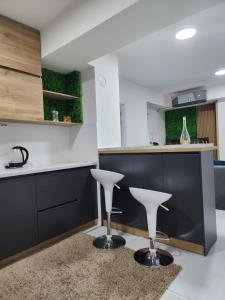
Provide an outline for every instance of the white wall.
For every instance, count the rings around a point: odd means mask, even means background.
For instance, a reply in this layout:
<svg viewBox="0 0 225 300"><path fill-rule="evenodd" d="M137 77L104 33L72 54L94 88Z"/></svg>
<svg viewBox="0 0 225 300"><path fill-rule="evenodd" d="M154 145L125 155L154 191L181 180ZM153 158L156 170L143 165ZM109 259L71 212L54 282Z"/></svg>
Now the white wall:
<svg viewBox="0 0 225 300"><path fill-rule="evenodd" d="M96 103L95 86L95 82L94 69L92 69L82 72L82 81L83 103L83 112L84 122L82 126L77 128L75 127L70 128L70 150L71 152L70 157L71 161L75 162L84 161L91 161L96 162L98 161L97 142L96 114Z"/></svg>
<svg viewBox="0 0 225 300"><path fill-rule="evenodd" d="M96 99L97 123L97 134L98 146L99 148L116 147L121 147L120 115L120 111L119 88L119 82L118 61L117 57L113 55L107 55L90 63L95 67L95 77ZM103 87L99 81L100 78L105 78L105 83Z"/></svg>
<svg viewBox="0 0 225 300"><path fill-rule="evenodd" d="M208 102L210 100L218 100L222 98L225 98L225 85L217 85L215 86L207 87L207 98Z"/></svg>
<svg viewBox="0 0 225 300"><path fill-rule="evenodd" d="M161 145L165 144L166 139L165 120L165 112L159 109L156 105L152 105L151 103L148 103L147 107L148 119L148 129L149 137L152 136L153 142L156 142L160 144Z"/></svg>
<svg viewBox="0 0 225 300"><path fill-rule="evenodd" d="M10 148L16 145L20 145L26 147L29 151L30 155L29 162L33 165L47 164L53 162L62 162L66 160L69 154L69 133L68 128L52 126L37 125L21 124L8 124L7 127L3 126L0 127L0 163L2 167L8 160L8 155Z"/></svg>
<svg viewBox="0 0 225 300"><path fill-rule="evenodd" d="M136 146L149 145L148 129L147 112L147 102L149 102L161 106L165 106L164 98L157 92L151 90L142 86L136 84L125 79L120 77L120 102L125 105L126 132L127 136L126 138L127 146ZM160 128L164 127L163 119L155 118L156 121L160 123ZM162 135L161 142L164 138Z"/></svg>
<svg viewBox="0 0 225 300"><path fill-rule="evenodd" d="M95 92L94 73L92 69L82 74L83 103L84 119L84 125L77 127L45 126L45 125L17 124L8 124L7 127L3 126L0 126L0 167L3 167L8 161L9 151L12 146L19 145L26 147L29 151L30 155L29 164L36 165L63 162L84 162L89 161L94 162L98 162L97 145L96 120L95 97Z"/></svg>

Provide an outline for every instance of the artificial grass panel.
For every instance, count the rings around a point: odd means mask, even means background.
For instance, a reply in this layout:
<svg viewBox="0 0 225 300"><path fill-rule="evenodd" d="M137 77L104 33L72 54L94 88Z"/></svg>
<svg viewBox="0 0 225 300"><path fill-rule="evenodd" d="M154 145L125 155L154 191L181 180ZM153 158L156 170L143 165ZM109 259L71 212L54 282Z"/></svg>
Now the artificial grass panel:
<svg viewBox="0 0 225 300"><path fill-rule="evenodd" d="M70 95L79 97L79 99L73 100L56 100L48 98L44 98L44 118L47 120L52 120L52 111L57 110L59 114L59 121L63 121L64 116L70 116L72 122L79 123L83 123L82 99L82 88L81 75L79 71L75 71L65 74L64 74L43 68L42 73L43 89L46 90Z"/></svg>
<svg viewBox="0 0 225 300"><path fill-rule="evenodd" d="M166 111L165 114L166 135L166 139L167 143L168 141L180 139L181 131L182 133L183 123L183 116L186 116L187 122L187 127L189 134L191 138L196 138L197 136L197 116L196 107L188 107L190 108L185 108Z"/></svg>

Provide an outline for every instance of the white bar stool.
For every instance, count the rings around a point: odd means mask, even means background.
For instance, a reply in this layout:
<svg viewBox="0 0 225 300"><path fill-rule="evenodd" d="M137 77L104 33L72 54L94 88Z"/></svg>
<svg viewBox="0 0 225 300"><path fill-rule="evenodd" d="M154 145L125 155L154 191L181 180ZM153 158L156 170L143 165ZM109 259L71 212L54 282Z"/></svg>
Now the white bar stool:
<svg viewBox="0 0 225 300"><path fill-rule="evenodd" d="M147 220L148 228L150 243L150 248L144 248L139 250L134 253L134 259L139 263L148 267L156 267L167 266L171 264L174 260L172 255L168 252L164 250L155 247L156 234L157 216L157 212L159 205L166 209L162 204L163 203L171 198L173 196L170 194L164 193L151 190L142 189L130 187L130 191L133 197L138 201L145 207L147 215Z"/></svg>
<svg viewBox="0 0 225 300"><path fill-rule="evenodd" d="M124 178L124 175L114 172L98 169L91 169L91 173L94 178L99 182L101 183L104 189L105 199L105 203L107 215L107 234L103 236L97 238L93 241L93 245L97 248L104 249L114 249L125 245L126 243L125 239L120 236L111 234L111 213L113 213L112 208L113 192L114 186L118 182Z"/></svg>

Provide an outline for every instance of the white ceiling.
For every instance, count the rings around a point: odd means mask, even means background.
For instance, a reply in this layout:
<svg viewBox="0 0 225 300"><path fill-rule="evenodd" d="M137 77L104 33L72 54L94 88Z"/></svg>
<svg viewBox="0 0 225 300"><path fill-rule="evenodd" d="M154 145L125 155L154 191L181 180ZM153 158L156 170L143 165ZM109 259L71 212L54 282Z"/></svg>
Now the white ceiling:
<svg viewBox="0 0 225 300"><path fill-rule="evenodd" d="M198 13L175 24L171 25L117 51L119 57L120 67L120 74L124 77L144 86L166 92L170 92L202 85L211 85L225 83L225 76L217 77L213 74L218 68L225 67L225 0L223 3ZM179 41L174 38L177 31L186 27L193 27L197 29L197 33L195 37L189 40Z"/></svg>
<svg viewBox="0 0 225 300"><path fill-rule="evenodd" d="M55 51L46 56L43 61L46 66L61 71L70 71L76 69L84 70L90 61L123 47L117 52L119 57L121 75L139 84L162 91L172 91L202 85L210 84L225 83L225 77L214 77L214 72L219 68L225 66L225 0L141 0L137 1L125 0L131 3L135 3L109 19ZM67 16L70 11L78 8L78 6L93 0L0 0L0 10L1 14L38 29L48 28L60 15ZM194 26L198 30L197 34L192 40L178 41L173 37L177 31L185 26ZM104 0L94 0L100 4ZM116 0L107 0L109 3ZM61 37L64 32L60 32Z"/></svg>
<svg viewBox="0 0 225 300"><path fill-rule="evenodd" d="M43 62L45 66L63 71L70 71L75 69L82 70L88 67L88 63L100 57L115 51L120 48L161 29L205 9L222 2L223 0L157 0L141 0L122 11L111 18L90 30L81 36L69 42L43 58ZM123 64L124 73L127 74L126 69L129 71L129 64L134 62L128 60L128 69L126 63ZM137 50L135 58L139 59L139 53ZM140 74L143 70L138 68ZM148 58L145 55L145 60ZM137 62L133 69L135 69ZM127 54L129 55L129 50Z"/></svg>
<svg viewBox="0 0 225 300"><path fill-rule="evenodd" d="M2 15L6 16L24 24L40 30L44 27L60 14L67 10L71 5L80 0L0 0L0 11Z"/></svg>

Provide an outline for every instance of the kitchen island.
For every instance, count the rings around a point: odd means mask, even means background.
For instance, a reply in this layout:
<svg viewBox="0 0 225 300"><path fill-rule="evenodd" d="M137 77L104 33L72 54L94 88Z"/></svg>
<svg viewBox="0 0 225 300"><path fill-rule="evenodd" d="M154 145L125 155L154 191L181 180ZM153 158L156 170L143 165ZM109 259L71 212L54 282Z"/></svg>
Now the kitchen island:
<svg viewBox="0 0 225 300"><path fill-rule="evenodd" d="M216 229L215 196L213 160L213 151L217 148L210 144L198 144L194 145L177 145L165 146L122 148L99 149L100 168L121 173L125 175L124 179L119 183L121 189L115 189L113 201L113 206L117 207L123 211L123 214L118 214L112 215L112 227L138 235L147 236L147 226L146 215L144 207L131 196L128 188L133 187L149 189L170 193L174 196L164 205L170 208L168 212L159 207L158 214L158 230L167 234L170 238L169 244L178 247L204 255L207 255L210 249L215 242L217 237ZM104 196L102 193L102 210L104 213Z"/></svg>

